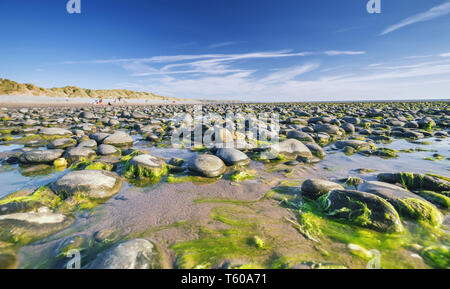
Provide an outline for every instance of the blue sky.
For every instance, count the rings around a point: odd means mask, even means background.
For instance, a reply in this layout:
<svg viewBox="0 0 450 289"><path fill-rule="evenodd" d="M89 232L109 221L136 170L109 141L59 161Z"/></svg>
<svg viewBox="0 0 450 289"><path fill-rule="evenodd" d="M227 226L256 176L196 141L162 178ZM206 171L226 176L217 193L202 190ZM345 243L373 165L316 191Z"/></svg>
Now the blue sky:
<svg viewBox="0 0 450 289"><path fill-rule="evenodd" d="M2 28L0 44L0 77L47 87L71 85L95 89L118 88L152 92L168 96L209 99L235 99L255 101L303 101L450 98L450 0L381 0L382 14L369 14L366 9L367 0L112 0L81 0L81 14L67 14L65 0L1 0L0 5L0 24Z"/></svg>

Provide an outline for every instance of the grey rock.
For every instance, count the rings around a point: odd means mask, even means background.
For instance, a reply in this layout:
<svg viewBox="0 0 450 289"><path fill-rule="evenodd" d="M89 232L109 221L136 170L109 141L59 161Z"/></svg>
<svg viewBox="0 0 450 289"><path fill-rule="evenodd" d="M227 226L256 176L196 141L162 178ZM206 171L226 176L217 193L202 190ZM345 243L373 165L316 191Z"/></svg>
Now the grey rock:
<svg viewBox="0 0 450 289"><path fill-rule="evenodd" d="M246 154L236 149L232 148L222 148L217 150L216 155L220 158L228 165L242 164L244 165L249 164L250 160Z"/></svg>
<svg viewBox="0 0 450 289"><path fill-rule="evenodd" d="M109 144L118 147L123 147L132 145L133 141L132 137L128 134L124 132L120 131L116 131L116 132L112 134L105 138L102 142L104 144Z"/></svg>
<svg viewBox="0 0 450 289"><path fill-rule="evenodd" d="M118 244L99 254L94 261L86 267L90 269L152 269L159 268L158 254L154 251L154 247L152 243L144 239L133 239Z"/></svg>
<svg viewBox="0 0 450 289"><path fill-rule="evenodd" d="M302 184L301 189L304 195L312 199L316 199L322 195L323 195L335 189L339 189L342 190L345 188L339 184L325 180L319 179L306 179Z"/></svg>
<svg viewBox="0 0 450 289"><path fill-rule="evenodd" d="M26 164L41 163L50 163L57 159L61 157L64 152L64 150L59 149L55 149L53 150L34 150L26 151L21 154L19 158L19 162L22 163Z"/></svg>
<svg viewBox="0 0 450 289"><path fill-rule="evenodd" d="M188 166L189 170L200 174L206 177L217 177L221 175L225 172L226 168L224 163L221 159L217 157L212 155L208 155L204 154L205 155L198 155L193 158L189 161Z"/></svg>
<svg viewBox="0 0 450 289"><path fill-rule="evenodd" d="M101 170L84 170L82 171L73 171L65 175L52 184L51 188L55 194L61 195L65 197L69 197L77 193L81 193L91 198L100 199L109 197L117 193L120 189L123 181L114 173Z"/></svg>

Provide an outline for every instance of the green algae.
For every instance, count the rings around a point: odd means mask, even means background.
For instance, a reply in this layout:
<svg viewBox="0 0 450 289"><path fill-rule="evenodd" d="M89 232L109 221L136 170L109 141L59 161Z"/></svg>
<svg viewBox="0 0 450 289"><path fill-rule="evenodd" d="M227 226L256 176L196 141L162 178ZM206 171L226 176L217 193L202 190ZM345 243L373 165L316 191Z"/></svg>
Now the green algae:
<svg viewBox="0 0 450 289"><path fill-rule="evenodd" d="M308 239L322 246L326 246L331 244L336 241L346 244L355 244L364 248L374 249L381 252L381 264L382 268L410 268L412 265L407 260L399 259L399 256L413 244L422 244L423 246L438 245L442 242L447 243L449 238L448 234L438 228L430 226L426 223L408 223L408 230L398 233L383 233L364 228L335 219L330 219L323 210L324 196L322 199L315 202L307 200L305 201L291 201L292 204L291 209L296 213L298 222L289 221L299 232ZM438 266L431 265L433 268Z"/></svg>
<svg viewBox="0 0 450 289"><path fill-rule="evenodd" d="M237 171L233 172L230 176L230 180L236 182L241 182L247 180L256 178L256 170L246 170L242 171Z"/></svg>
<svg viewBox="0 0 450 289"><path fill-rule="evenodd" d="M104 170L111 171L113 169L113 165L111 164L106 163L102 162L94 162L88 165L83 169L88 170Z"/></svg>
<svg viewBox="0 0 450 289"><path fill-rule="evenodd" d="M428 201L439 206L443 208L449 209L450 207L450 199L448 196L434 192L430 191L417 191L413 193L415 193L419 195Z"/></svg>
<svg viewBox="0 0 450 289"><path fill-rule="evenodd" d="M435 122L433 120L425 124L423 128L425 131L429 131L429 132L433 131L433 127L435 126Z"/></svg>
<svg viewBox="0 0 450 289"><path fill-rule="evenodd" d="M261 237L257 236L254 236L249 240L251 244L255 245L256 247L260 249L264 249L265 247L265 243L263 239Z"/></svg>
<svg viewBox="0 0 450 289"><path fill-rule="evenodd" d="M398 151L393 149L387 148L378 148L376 152L377 155L385 159L393 158L397 158L398 157L397 153Z"/></svg>
<svg viewBox="0 0 450 289"><path fill-rule="evenodd" d="M166 179L167 183L175 183L173 184L180 183L191 182L197 184L211 184L215 183L221 179L221 176L213 178L209 178L200 176L194 176L184 175L180 176L174 175L168 175Z"/></svg>
<svg viewBox="0 0 450 289"><path fill-rule="evenodd" d="M378 171L374 169L370 169L362 168L363 169L358 169L357 172L361 173L359 174L363 174L370 173Z"/></svg>
<svg viewBox="0 0 450 289"><path fill-rule="evenodd" d="M443 221L443 217L439 210L432 205L425 201L419 199L413 198L407 198L405 199L399 199L398 202L399 212L401 215L417 221L424 221L429 223L434 226L439 226Z"/></svg>
<svg viewBox="0 0 450 289"><path fill-rule="evenodd" d="M443 176L439 176L441 175L431 173L427 173L426 175L434 177L450 182L450 178Z"/></svg>
<svg viewBox="0 0 450 289"><path fill-rule="evenodd" d="M201 227L199 239L183 242L176 244L171 247L175 252L177 256L176 264L178 268L210 268L226 258L239 258L243 256L254 260L260 257L268 256L268 249L273 248L273 243L262 239L261 234L256 223L248 219L241 220L231 216L225 212L212 211L212 219L229 226L231 228L215 230Z"/></svg>
<svg viewBox="0 0 450 289"><path fill-rule="evenodd" d="M437 161L437 160L431 157L425 157L422 159L426 160L431 161Z"/></svg>
<svg viewBox="0 0 450 289"><path fill-rule="evenodd" d="M62 203L62 199L51 191L48 186L42 186L29 195L21 196L21 192L14 193L0 200L0 206L5 204L18 203L24 204L25 206L30 208L34 207L37 209L38 207L45 206L53 210L54 209L59 207Z"/></svg>
<svg viewBox="0 0 450 289"><path fill-rule="evenodd" d="M431 246L425 248L421 250L420 254L429 265L435 268L446 269L450 269L450 252L448 246Z"/></svg>
<svg viewBox="0 0 450 289"><path fill-rule="evenodd" d="M162 178L162 177L168 173L168 167L164 162L160 167L156 167L148 168L144 166L140 165L134 165L129 162L131 161L125 161L124 163L122 172L124 177L131 183L137 186L145 186L157 184Z"/></svg>
<svg viewBox="0 0 450 289"><path fill-rule="evenodd" d="M400 178L402 186L406 189L411 188L414 186L415 182L415 177L413 173L406 172L402 172L401 174L400 172ZM420 178L419 181L421 188L423 183L423 178Z"/></svg>
<svg viewBox="0 0 450 289"><path fill-rule="evenodd" d="M344 186L350 186L356 188L358 188L356 187L364 181L360 178L351 176L345 179Z"/></svg>
<svg viewBox="0 0 450 289"><path fill-rule="evenodd" d="M91 161L90 161L86 159L81 159L83 160L76 161L72 163L69 167L69 169L74 170L80 170L84 169L91 164Z"/></svg>

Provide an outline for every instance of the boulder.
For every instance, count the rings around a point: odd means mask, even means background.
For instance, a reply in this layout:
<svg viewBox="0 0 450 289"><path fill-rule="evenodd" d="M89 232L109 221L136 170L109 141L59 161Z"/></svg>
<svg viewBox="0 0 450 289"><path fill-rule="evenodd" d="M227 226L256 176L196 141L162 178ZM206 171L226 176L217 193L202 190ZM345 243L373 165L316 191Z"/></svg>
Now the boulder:
<svg viewBox="0 0 450 289"><path fill-rule="evenodd" d="M49 128L43 128L40 130L40 134L46 137L60 137L64 136L67 137L72 135L72 132L66 129L60 128L53 127Z"/></svg>
<svg viewBox="0 0 450 289"><path fill-rule="evenodd" d="M250 160L246 154L236 149L232 148L222 148L217 150L216 155L217 156L223 160L227 165L237 165L235 164L247 165L250 161Z"/></svg>
<svg viewBox="0 0 450 289"><path fill-rule="evenodd" d="M95 260L90 263L86 268L93 269L151 269L160 268L158 254L155 252L153 244L147 240L143 239L134 239L117 244L98 255Z"/></svg>
<svg viewBox="0 0 450 289"><path fill-rule="evenodd" d="M60 149L42 150L38 150L34 149L36 150L31 150L23 152L20 156L19 158L19 162L24 164L43 163L51 163L55 160L61 157L64 152L65 151Z"/></svg>
<svg viewBox="0 0 450 289"><path fill-rule="evenodd" d="M102 170L84 170L82 171L73 171L61 177L51 185L51 188L55 194L62 196L65 198L70 197L78 193L89 198L96 199L103 199L111 196L117 193L120 189L123 181L114 173Z"/></svg>
<svg viewBox="0 0 450 289"><path fill-rule="evenodd" d="M295 139L288 139L278 144L272 145L270 148L270 153L277 156L280 156L287 159L296 159L297 157L301 157L307 159L314 157L311 152L306 145L299 141Z"/></svg>
<svg viewBox="0 0 450 289"><path fill-rule="evenodd" d="M404 230L399 216L397 212L391 204L379 197L375 195L363 192L351 190L333 190L321 198L324 209L329 216L335 218L343 219L353 224L382 232L400 232Z"/></svg>
<svg viewBox="0 0 450 289"><path fill-rule="evenodd" d="M95 151L89 148L85 147L75 147L68 149L64 155L64 159L65 157L69 163L73 162L78 161L89 160L87 161L93 160L96 156L96 155Z"/></svg>
<svg viewBox="0 0 450 289"><path fill-rule="evenodd" d="M38 212L14 213L0 216L0 241L6 241L15 240L15 242L22 243L27 243L42 238L46 237L63 229L71 225L74 220L73 218L62 214L49 212L46 210L42 210Z"/></svg>
<svg viewBox="0 0 450 289"><path fill-rule="evenodd" d="M125 132L121 131L116 131L116 132L108 136L104 139L102 143L112 145L118 147L122 147L131 146L133 142L133 140L131 136Z"/></svg>
<svg viewBox="0 0 450 289"><path fill-rule="evenodd" d="M74 139L70 138L58 138L60 139L56 139L50 142L47 146L50 149L64 149L68 147L72 147L76 145L77 143L78 142Z"/></svg>
<svg viewBox="0 0 450 289"><path fill-rule="evenodd" d="M308 179L303 182L301 187L302 193L305 196L312 199L316 199L321 196L335 189L342 190L345 188L339 184L325 180L317 179Z"/></svg>
<svg viewBox="0 0 450 289"><path fill-rule="evenodd" d="M97 152L99 155L108 156L117 156L115 157L121 156L121 151L114 146L105 144L103 144L98 147Z"/></svg>
<svg viewBox="0 0 450 289"><path fill-rule="evenodd" d="M206 177L217 177L221 175L225 172L226 168L224 162L219 158L215 156L211 155L204 154L202 155L197 155L189 161L188 166L189 170L200 174Z"/></svg>
<svg viewBox="0 0 450 289"><path fill-rule="evenodd" d="M437 192L446 191L450 191L450 182L445 181L438 178L422 174L410 173L403 172L399 173L382 173L377 176L377 179L383 182L391 183L393 184L397 183L401 184L406 187L410 190L428 190Z"/></svg>

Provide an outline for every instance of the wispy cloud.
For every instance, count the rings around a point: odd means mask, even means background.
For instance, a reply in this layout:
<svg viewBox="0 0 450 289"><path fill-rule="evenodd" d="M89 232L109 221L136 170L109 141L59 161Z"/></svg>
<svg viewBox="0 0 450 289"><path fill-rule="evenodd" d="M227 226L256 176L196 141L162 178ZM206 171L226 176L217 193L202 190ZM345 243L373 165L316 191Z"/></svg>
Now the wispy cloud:
<svg viewBox="0 0 450 289"><path fill-rule="evenodd" d="M240 42L232 41L228 41L226 42L214 43L208 46L208 48L218 48L234 45L238 44Z"/></svg>
<svg viewBox="0 0 450 289"><path fill-rule="evenodd" d="M231 67L234 62L245 60L272 59L294 57L304 57L312 54L309 52L293 52L289 50L282 50L278 51L256 52L237 54L210 54L188 55L157 56L146 58L131 58L82 61L78 62L74 61L66 61L62 64L113 64L121 66L124 69L131 72L133 76L169 75L174 74L210 74L215 75L222 74L246 72L252 72L254 70Z"/></svg>
<svg viewBox="0 0 450 289"><path fill-rule="evenodd" d="M299 76L306 73L314 70L318 68L320 64L312 63L311 64L307 64L300 66L295 67L291 67L274 72L263 78L258 81L261 83L269 84L274 83L285 82L290 81Z"/></svg>
<svg viewBox="0 0 450 289"><path fill-rule="evenodd" d="M434 7L425 12L414 15L386 28L385 30L380 33L380 35L385 35L404 27L410 25L420 22L424 22L427 21L450 14L450 2L447 2L440 5Z"/></svg>
<svg viewBox="0 0 450 289"><path fill-rule="evenodd" d="M412 63L403 66L392 64L388 66L383 64L384 70L380 69L369 71L360 70L353 73L337 72L333 75L317 74L319 64L312 63L281 69L259 78L253 72L243 72L233 73L221 76L209 75L201 77L191 78L166 77L141 80L132 84L130 88L153 91L164 95L184 97L226 99L241 99L255 101L277 101L334 100L393 99L414 99L430 97L439 98L449 98L449 94L443 96L442 91L450 91L450 84L447 80L450 76L450 61L428 62Z"/></svg>
<svg viewBox="0 0 450 289"><path fill-rule="evenodd" d="M329 50L324 52L324 54L331 56L346 55L359 55L366 54L366 52L364 51L344 51L332 50Z"/></svg>

